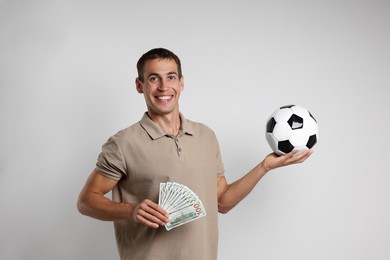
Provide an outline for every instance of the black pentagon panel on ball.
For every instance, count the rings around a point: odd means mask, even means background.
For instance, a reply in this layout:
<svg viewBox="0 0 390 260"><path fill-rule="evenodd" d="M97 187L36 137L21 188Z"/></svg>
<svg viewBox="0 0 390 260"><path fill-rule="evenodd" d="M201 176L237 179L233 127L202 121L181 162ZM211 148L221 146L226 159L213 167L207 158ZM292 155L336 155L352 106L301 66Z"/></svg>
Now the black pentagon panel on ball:
<svg viewBox="0 0 390 260"><path fill-rule="evenodd" d="M294 146L289 142L291 141L288 140L284 141L279 141L278 144L278 149L283 152L287 154L287 153L291 152L294 148Z"/></svg>
<svg viewBox="0 0 390 260"><path fill-rule="evenodd" d="M306 145L307 148L311 149L317 142L317 136L315 135L311 135L313 136L310 136Z"/></svg>
<svg viewBox="0 0 390 260"><path fill-rule="evenodd" d="M296 105L288 105L280 107L280 109L290 108Z"/></svg>
<svg viewBox="0 0 390 260"><path fill-rule="evenodd" d="M292 130L298 129L302 129L303 127L303 118L302 118L299 116L295 114L293 114L288 121L288 123L290 126Z"/></svg>
<svg viewBox="0 0 390 260"><path fill-rule="evenodd" d="M272 133L274 128L276 124L276 122L274 118L275 117L273 117L269 119L266 126L266 130L268 133Z"/></svg>

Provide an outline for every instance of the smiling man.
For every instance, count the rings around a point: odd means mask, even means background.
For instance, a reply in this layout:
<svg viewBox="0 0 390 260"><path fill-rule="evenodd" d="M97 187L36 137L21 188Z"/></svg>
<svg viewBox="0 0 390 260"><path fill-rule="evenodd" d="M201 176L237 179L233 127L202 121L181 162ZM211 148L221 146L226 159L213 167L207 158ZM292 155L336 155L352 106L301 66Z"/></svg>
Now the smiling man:
<svg viewBox="0 0 390 260"><path fill-rule="evenodd" d="M90 175L79 195L78 208L81 213L95 218L114 222L116 238L121 259L160 259L217 259L218 243L218 212L226 213L247 196L260 180L269 170L305 161L311 154L310 150L298 155L294 151L289 154L279 157L274 154L270 154L249 172L240 179L231 184L227 184L217 138L212 130L203 124L187 120L179 110L179 99L184 86L180 60L175 54L166 49L158 48L145 53L137 63L138 77L135 82L137 92L144 95L147 110L140 121L112 136L103 146L95 168ZM169 220L169 214L157 204L159 193L159 184L165 182L177 182L185 185L195 192L203 202L207 215L202 218L168 231L163 227ZM112 199L108 199L105 195L112 190Z"/></svg>

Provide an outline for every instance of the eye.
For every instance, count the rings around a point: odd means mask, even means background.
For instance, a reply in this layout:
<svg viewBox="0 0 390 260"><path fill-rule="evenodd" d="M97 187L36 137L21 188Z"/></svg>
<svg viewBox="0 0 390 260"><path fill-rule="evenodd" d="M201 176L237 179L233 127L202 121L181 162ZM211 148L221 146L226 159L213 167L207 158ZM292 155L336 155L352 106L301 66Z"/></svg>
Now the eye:
<svg viewBox="0 0 390 260"><path fill-rule="evenodd" d="M156 76L150 76L149 79L150 82L156 82L160 79Z"/></svg>
<svg viewBox="0 0 390 260"><path fill-rule="evenodd" d="M169 75L168 78L170 80L175 80L176 78L176 76L174 75Z"/></svg>

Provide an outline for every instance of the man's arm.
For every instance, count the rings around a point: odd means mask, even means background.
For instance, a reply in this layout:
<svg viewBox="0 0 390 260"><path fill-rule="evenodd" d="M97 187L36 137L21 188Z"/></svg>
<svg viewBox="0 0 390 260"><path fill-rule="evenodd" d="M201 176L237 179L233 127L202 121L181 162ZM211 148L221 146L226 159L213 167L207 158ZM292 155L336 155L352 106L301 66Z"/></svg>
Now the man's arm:
<svg viewBox="0 0 390 260"><path fill-rule="evenodd" d="M224 214L228 212L251 192L256 185L265 174L269 171L276 168L285 166L304 162L313 152L309 150L307 151L296 155L297 151L293 151L286 155L282 156L278 156L274 154L270 154L260 163L248 173L240 179L231 184L228 184L225 177L223 176L217 178L218 202L218 211Z"/></svg>
<svg viewBox="0 0 390 260"><path fill-rule="evenodd" d="M167 214L164 210L151 200L146 199L138 204L120 203L114 202L104 196L107 193L113 189L117 185L117 181L110 179L102 175L95 171L93 171L86 182L79 196L77 204L78 210L83 214L97 219L109 221L130 219L156 229L160 225L164 225L168 221Z"/></svg>

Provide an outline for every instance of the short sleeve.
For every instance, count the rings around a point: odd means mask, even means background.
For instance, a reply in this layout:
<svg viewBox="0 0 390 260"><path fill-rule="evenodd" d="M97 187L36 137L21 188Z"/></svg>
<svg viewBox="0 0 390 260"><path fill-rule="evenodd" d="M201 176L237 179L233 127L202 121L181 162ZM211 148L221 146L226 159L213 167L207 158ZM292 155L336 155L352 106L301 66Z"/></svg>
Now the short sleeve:
<svg viewBox="0 0 390 260"><path fill-rule="evenodd" d="M107 142L102 146L102 150L98 157L96 165L96 171L105 176L111 179L120 180L126 173L126 165L122 151L115 137L115 136L109 138Z"/></svg>
<svg viewBox="0 0 390 260"><path fill-rule="evenodd" d="M224 176L224 167L222 157L218 140L214 132L212 130L213 135L214 145L216 153L217 174L216 172L217 176L217 177Z"/></svg>

